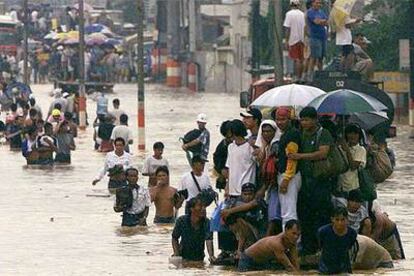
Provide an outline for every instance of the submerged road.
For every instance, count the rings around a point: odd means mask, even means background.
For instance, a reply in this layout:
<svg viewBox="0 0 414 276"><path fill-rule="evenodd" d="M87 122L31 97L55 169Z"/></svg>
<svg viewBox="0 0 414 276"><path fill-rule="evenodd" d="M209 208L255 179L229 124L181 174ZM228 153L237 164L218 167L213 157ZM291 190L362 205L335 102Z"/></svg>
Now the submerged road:
<svg viewBox="0 0 414 276"><path fill-rule="evenodd" d="M28 168L20 152L10 152L8 146L0 145L0 275L129 275L139 273L143 275L229 275L234 273L220 267L206 266L194 266L178 269L168 263L168 257L172 254L171 243L171 227L153 225L154 207L149 208L148 227L127 232L121 231L121 215L113 211L113 197L108 197L106 177L94 187L90 183L103 165L104 154L93 151L93 130L90 126L86 131L80 133L76 141L77 149L72 155L72 165L50 169ZM211 134L210 160L215 147L221 139L219 131L220 123L225 120L239 117L239 95L201 93L195 94L167 89L161 86L147 85L146 90L146 111L147 155L151 154L153 142L162 141L166 145L164 156L169 160L172 186L176 186L182 174L188 171L188 166L178 138L191 129L196 127L195 119L198 113L206 113L208 117L207 127ZM398 137L389 141L390 146L396 151L397 167L391 179L378 186L380 202L383 208L398 225L408 260L397 263L394 270L385 273L399 275L414 275L414 198L413 163L414 141L408 139L408 127L398 127ZM116 85L114 94L107 95L110 101L117 96L121 101L121 109L126 111L130 119L129 125L134 129L134 164L141 169L144 155L137 152L137 119L136 85ZM49 95L52 85L33 85L34 95L46 114L51 99ZM88 99L89 124L93 122L96 103Z"/></svg>

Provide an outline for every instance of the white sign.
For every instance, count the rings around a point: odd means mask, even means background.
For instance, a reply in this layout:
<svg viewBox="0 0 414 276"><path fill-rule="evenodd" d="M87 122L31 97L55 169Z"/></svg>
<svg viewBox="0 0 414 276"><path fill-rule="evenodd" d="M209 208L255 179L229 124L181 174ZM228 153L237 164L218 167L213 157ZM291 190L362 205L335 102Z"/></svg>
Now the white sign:
<svg viewBox="0 0 414 276"><path fill-rule="evenodd" d="M406 70L410 68L410 43L409 39L400 39L399 42L399 51L400 63L399 61L400 66L400 70Z"/></svg>

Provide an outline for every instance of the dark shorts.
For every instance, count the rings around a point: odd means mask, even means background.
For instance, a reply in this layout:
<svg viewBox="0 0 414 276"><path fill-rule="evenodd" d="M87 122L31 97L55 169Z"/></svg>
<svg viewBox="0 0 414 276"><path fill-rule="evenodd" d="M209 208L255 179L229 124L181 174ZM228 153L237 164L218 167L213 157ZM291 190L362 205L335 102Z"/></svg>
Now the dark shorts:
<svg viewBox="0 0 414 276"><path fill-rule="evenodd" d="M347 57L348 55L352 53L354 48L353 45L342 45L342 55L343 57Z"/></svg>
<svg viewBox="0 0 414 276"><path fill-rule="evenodd" d="M240 257L238 264L238 271L240 272L253 271L262 270L266 269L265 265L259 264L256 263L251 257L247 255L243 252Z"/></svg>
<svg viewBox="0 0 414 276"><path fill-rule="evenodd" d="M325 57L326 53L326 41L321 39L311 38L310 39L310 45L311 53L310 57L316 59L322 59Z"/></svg>
<svg viewBox="0 0 414 276"><path fill-rule="evenodd" d="M153 222L159 224L171 224L175 223L175 217L163 217L156 215Z"/></svg>
<svg viewBox="0 0 414 276"><path fill-rule="evenodd" d="M39 165L52 165L54 164L54 160L49 158L47 159L38 159L36 163Z"/></svg>
<svg viewBox="0 0 414 276"><path fill-rule="evenodd" d="M55 162L59 163L63 163L70 164L71 162L71 156L70 154L58 153L57 153L55 157Z"/></svg>
<svg viewBox="0 0 414 276"><path fill-rule="evenodd" d="M143 226L147 226L146 221L139 221L143 218L143 214L144 212L137 214L131 214L124 212L123 215L122 222L122 226L128 226L130 227L139 225Z"/></svg>

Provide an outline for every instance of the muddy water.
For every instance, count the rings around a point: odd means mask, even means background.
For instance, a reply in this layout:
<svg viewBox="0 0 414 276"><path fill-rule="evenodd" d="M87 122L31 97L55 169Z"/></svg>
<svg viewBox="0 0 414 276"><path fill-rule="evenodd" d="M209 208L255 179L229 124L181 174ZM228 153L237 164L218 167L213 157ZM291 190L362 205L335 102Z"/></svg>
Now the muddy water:
<svg viewBox="0 0 414 276"><path fill-rule="evenodd" d="M104 156L92 150L92 129L88 128L85 132L81 132L77 141L77 150L73 153L71 166L45 169L27 168L24 160L20 153L10 152L6 146L0 146L0 275L129 275L137 272L143 275L179 275L228 275L233 273L220 267L210 267L207 262L204 266L189 264L179 270L168 263L168 258L171 254L171 227L152 225L154 208L150 208L149 228L140 228L126 232L120 228L121 216L112 210L113 198L108 196L105 178L93 188L91 181L103 164ZM238 117L239 112L237 95L216 94L201 94L193 95L180 91L170 91L158 86L148 86L146 97L147 125L147 146L149 150L154 142L160 140L166 144L165 155L171 166L171 185L177 185L181 175L189 169L178 140L179 136L196 126L194 121L197 114L202 111L208 115L208 127L212 135L211 140L212 152L220 139L218 130L220 121ZM398 167L391 180L379 187L380 202L392 218L398 223L404 244L408 260L396 264L396 269L383 272L403 275L414 274L414 245L413 236L414 214L412 210L414 197L411 192L414 188L412 177L413 172L412 155L414 141L408 140L408 129L402 128L398 138L390 142L398 157ZM110 98L119 97L121 101L121 106L130 116L130 122L136 137L136 85L118 85ZM48 95L51 85L33 86L35 96L45 112L51 100ZM134 158L136 166L141 168L144 155L134 150ZM89 98L88 110L91 123L96 104Z"/></svg>

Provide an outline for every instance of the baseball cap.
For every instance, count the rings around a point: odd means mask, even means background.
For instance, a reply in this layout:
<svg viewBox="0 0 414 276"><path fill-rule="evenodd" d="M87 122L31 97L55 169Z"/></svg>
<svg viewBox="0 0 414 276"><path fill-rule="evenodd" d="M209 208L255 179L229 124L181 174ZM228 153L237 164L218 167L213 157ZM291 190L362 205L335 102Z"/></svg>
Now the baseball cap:
<svg viewBox="0 0 414 276"><path fill-rule="evenodd" d="M207 115L203 113L199 113L201 114L198 114L197 118L197 122L206 123L207 123Z"/></svg>
<svg viewBox="0 0 414 276"><path fill-rule="evenodd" d="M61 114L61 112L57 109L53 109L52 114L52 116L60 116Z"/></svg>
<svg viewBox="0 0 414 276"><path fill-rule="evenodd" d="M262 119L262 114L259 109L253 108L252 108L240 113L240 116L243 117L253 117L254 119L258 119L260 122Z"/></svg>
<svg viewBox="0 0 414 276"><path fill-rule="evenodd" d="M196 155L194 156L193 156L191 160L191 164L193 164L199 162L204 163L209 161L203 156L201 155Z"/></svg>

